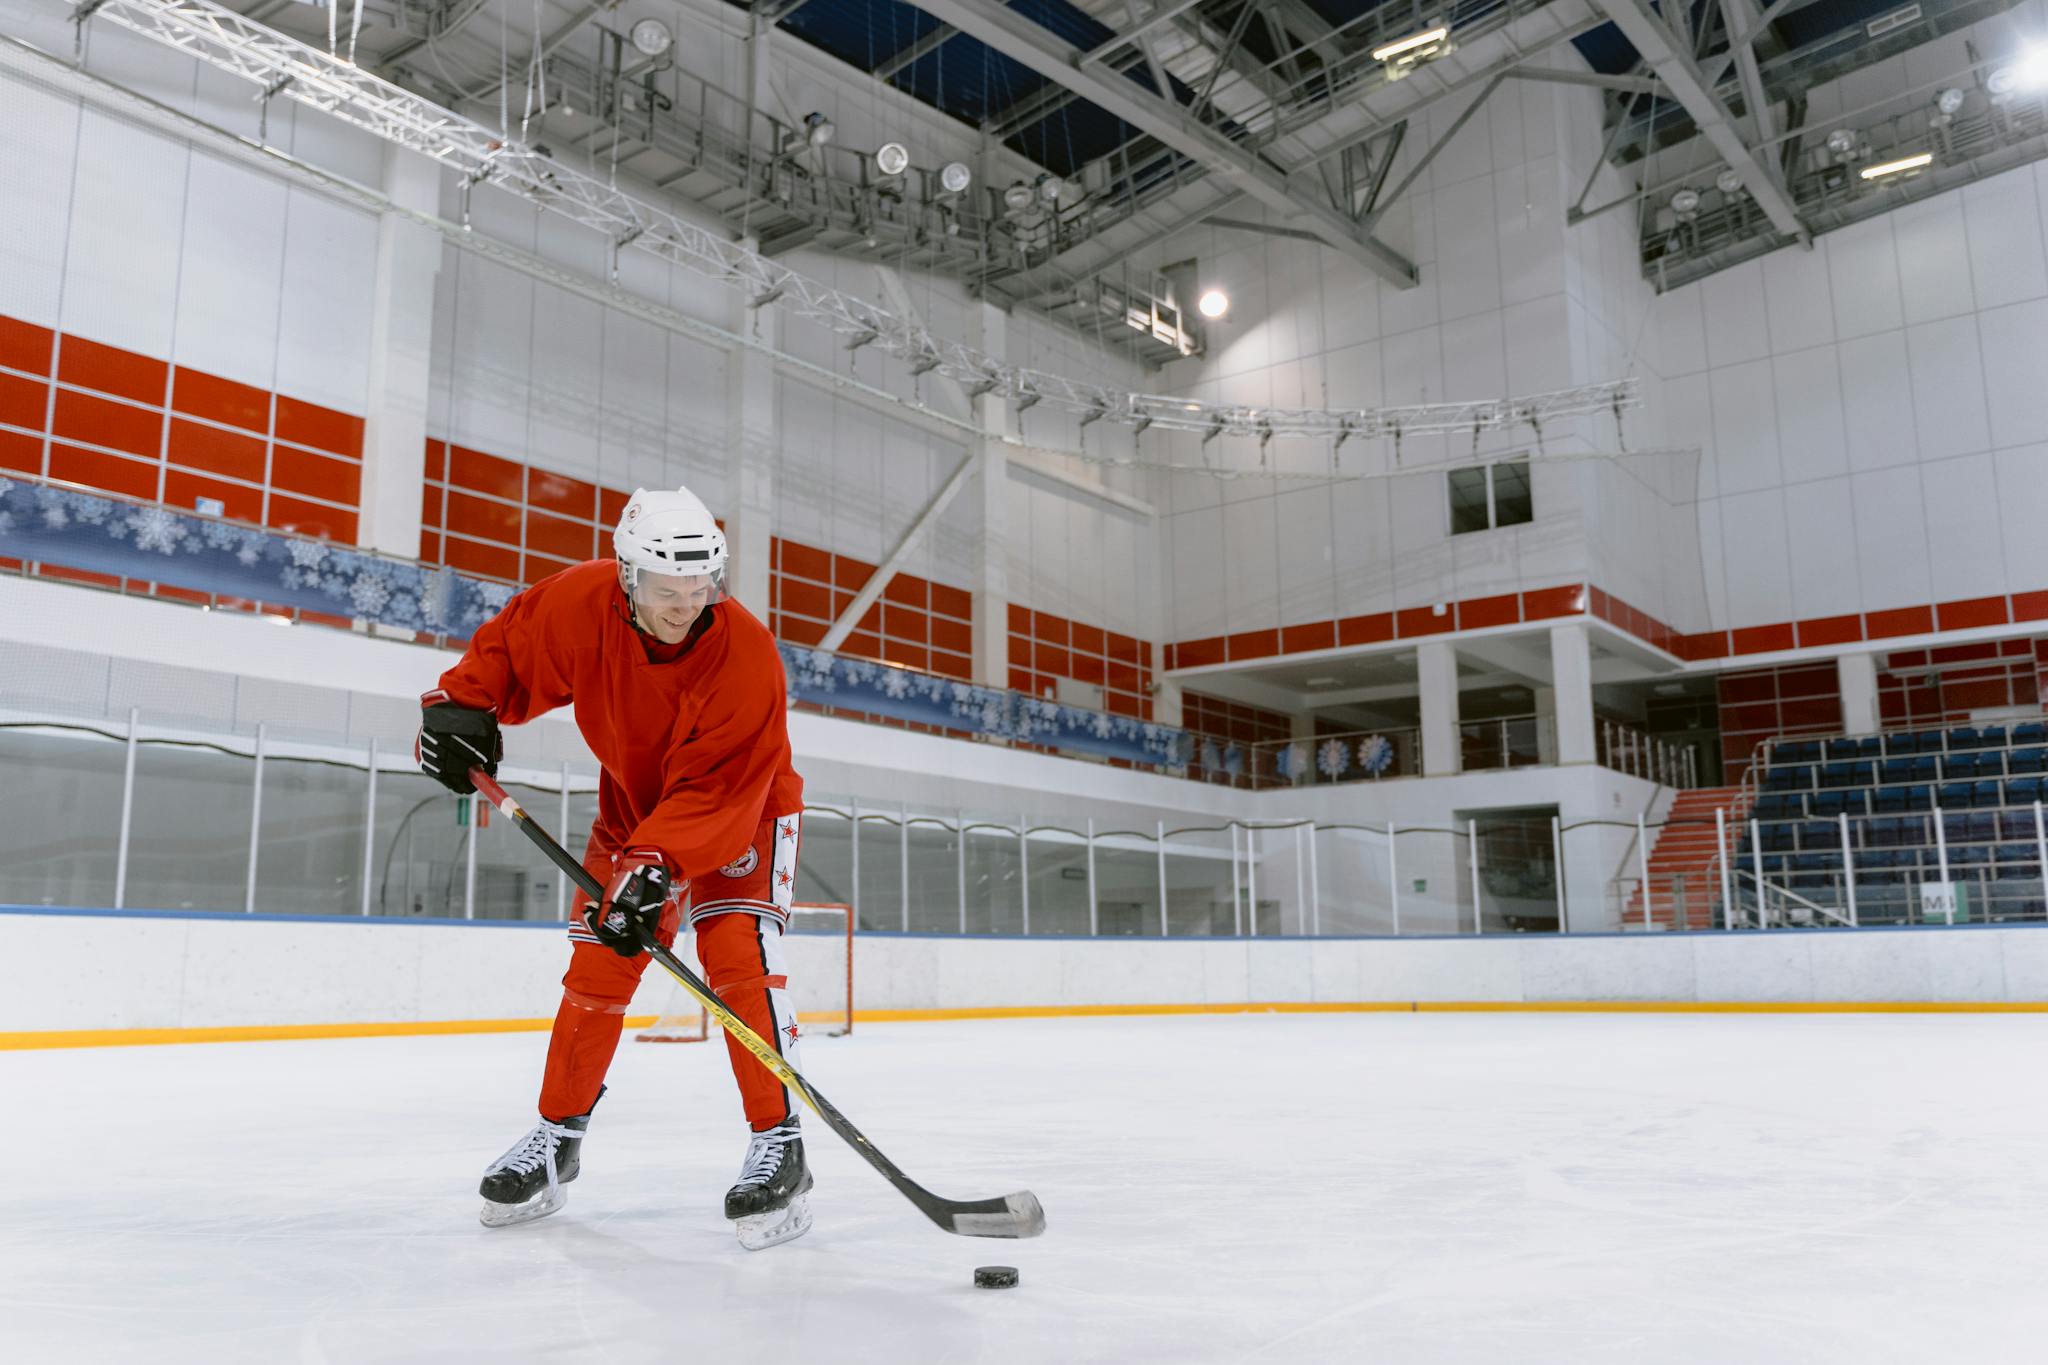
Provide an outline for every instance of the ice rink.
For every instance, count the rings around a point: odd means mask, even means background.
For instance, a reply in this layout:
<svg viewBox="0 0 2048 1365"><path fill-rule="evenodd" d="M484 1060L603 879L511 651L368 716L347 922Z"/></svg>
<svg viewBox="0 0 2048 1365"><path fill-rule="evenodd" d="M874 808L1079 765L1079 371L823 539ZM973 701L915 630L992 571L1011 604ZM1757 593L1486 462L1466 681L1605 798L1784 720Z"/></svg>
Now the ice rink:
<svg viewBox="0 0 2048 1365"><path fill-rule="evenodd" d="M803 1062L822 1088L916 1179L954 1197L1036 1190L1050 1217L1046 1236L1024 1244L948 1237L931 1226L820 1125L812 1125L817 1228L800 1242L754 1255L738 1249L718 1209L745 1145L723 1048L624 1046L565 1211L528 1227L488 1232L475 1221L481 1169L527 1127L545 1039L534 1034L0 1052L13 1158L0 1207L0 1361L689 1361L837 1365L859 1362L2038 1362L2048 1339L2048 1018L2036 1016L1669 1016L1329 1014L867 1025L852 1039L809 1041ZM1019 1289L975 1290L972 1267L1017 1264Z"/></svg>

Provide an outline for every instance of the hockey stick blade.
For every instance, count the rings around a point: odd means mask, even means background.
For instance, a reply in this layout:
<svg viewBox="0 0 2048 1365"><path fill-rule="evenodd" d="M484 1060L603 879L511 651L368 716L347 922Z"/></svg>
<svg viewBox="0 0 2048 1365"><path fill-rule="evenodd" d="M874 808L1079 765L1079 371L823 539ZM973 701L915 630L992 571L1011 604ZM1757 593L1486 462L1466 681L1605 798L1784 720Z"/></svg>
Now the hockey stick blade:
<svg viewBox="0 0 2048 1365"><path fill-rule="evenodd" d="M1042 1234L1046 1225L1044 1211L1036 1196L1026 1190L989 1200L955 1201L934 1194L909 1178L772 1047L726 1007L713 991L667 948L650 943L651 956L703 1005L729 1034L803 1100L870 1165L942 1230L962 1236L1027 1239ZM600 902L604 891L591 874L561 846L482 768L472 768L468 774L480 795L497 807L590 898Z"/></svg>

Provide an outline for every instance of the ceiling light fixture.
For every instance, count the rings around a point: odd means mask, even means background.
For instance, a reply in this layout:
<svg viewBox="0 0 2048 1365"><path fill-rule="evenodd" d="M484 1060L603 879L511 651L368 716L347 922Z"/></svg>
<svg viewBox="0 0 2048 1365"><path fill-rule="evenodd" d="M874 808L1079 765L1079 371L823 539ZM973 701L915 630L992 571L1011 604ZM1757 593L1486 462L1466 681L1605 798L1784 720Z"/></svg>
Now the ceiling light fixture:
<svg viewBox="0 0 2048 1365"><path fill-rule="evenodd" d="M1688 186L1678 190L1672 197L1670 204L1672 211L1681 218L1690 218L1696 214L1700 205L1701 197L1698 191Z"/></svg>
<svg viewBox="0 0 2048 1365"><path fill-rule="evenodd" d="M2048 85L2048 45L2029 45L2006 70L2010 71L2018 87L2027 90L2038 90Z"/></svg>
<svg viewBox="0 0 2048 1365"><path fill-rule="evenodd" d="M1847 129L1836 129L1828 134L1825 144L1829 152L1838 157L1847 156L1855 150L1857 143L1857 136L1854 131Z"/></svg>
<svg viewBox="0 0 2048 1365"><path fill-rule="evenodd" d="M1031 187L1018 180L1003 191L1003 201L1006 208L1014 213L1022 212L1031 206L1033 195Z"/></svg>
<svg viewBox="0 0 2048 1365"><path fill-rule="evenodd" d="M971 184L972 176L969 167L963 163L955 161L946 164L939 173L939 178L942 189L947 193L956 194L964 192Z"/></svg>
<svg viewBox="0 0 2048 1365"><path fill-rule="evenodd" d="M667 26L657 19L647 18L635 23L630 32L630 40L635 49L648 57L658 57L667 52L673 44L673 35Z"/></svg>
<svg viewBox="0 0 2048 1365"><path fill-rule="evenodd" d="M1923 152L1918 154L1867 167L1860 172L1861 178L1867 181L1875 180L1921 169L1931 164L1933 158L1932 153Z"/></svg>
<svg viewBox="0 0 2048 1365"><path fill-rule="evenodd" d="M811 147L822 147L831 141L836 132L836 127L829 118L821 112L813 111L803 118L804 139Z"/></svg>
<svg viewBox="0 0 2048 1365"><path fill-rule="evenodd" d="M901 143L890 142L882 145L875 153L875 160L878 168L884 176L899 176L907 169L909 162L909 153Z"/></svg>
<svg viewBox="0 0 2048 1365"><path fill-rule="evenodd" d="M1060 178L1049 173L1042 173L1034 183L1038 194L1048 204L1055 204L1065 192L1065 184Z"/></svg>
<svg viewBox="0 0 2048 1365"><path fill-rule="evenodd" d="M1739 174L1731 168L1721 170L1716 179L1716 187L1722 194L1731 196L1740 193L1743 188L1743 183Z"/></svg>
<svg viewBox="0 0 2048 1365"><path fill-rule="evenodd" d="M1950 87L1939 92L1936 103L1938 111L1942 116L1951 117L1960 111L1965 101L1964 92L1958 88Z"/></svg>
<svg viewBox="0 0 2048 1365"><path fill-rule="evenodd" d="M1443 45L1450 32L1447 25L1440 22L1430 28L1373 49L1371 55L1374 60L1390 62L1398 58L1405 58L1411 62L1439 54L1427 50Z"/></svg>
<svg viewBox="0 0 2048 1365"><path fill-rule="evenodd" d="M1226 316L1230 307L1229 295L1219 288L1209 288L1200 295L1197 305L1198 310L1205 318L1216 319Z"/></svg>

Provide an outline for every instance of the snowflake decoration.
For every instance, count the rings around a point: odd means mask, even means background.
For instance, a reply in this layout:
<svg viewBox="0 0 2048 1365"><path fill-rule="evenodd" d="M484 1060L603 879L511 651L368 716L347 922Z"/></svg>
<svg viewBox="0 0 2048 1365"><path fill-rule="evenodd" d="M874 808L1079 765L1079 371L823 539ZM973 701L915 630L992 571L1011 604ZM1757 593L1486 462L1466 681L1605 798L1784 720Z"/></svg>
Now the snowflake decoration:
<svg viewBox="0 0 2048 1365"><path fill-rule="evenodd" d="M511 585L499 583L480 583L475 586L487 615L494 615L504 607L514 593L514 589Z"/></svg>
<svg viewBox="0 0 2048 1365"><path fill-rule="evenodd" d="M295 568L289 568L282 571L280 575L280 582L285 588L296 590L305 586L307 580L305 575Z"/></svg>
<svg viewBox="0 0 2048 1365"><path fill-rule="evenodd" d="M350 585L349 580L339 573L330 572L319 578L319 585L324 592L336 597L347 596Z"/></svg>
<svg viewBox="0 0 2048 1365"><path fill-rule="evenodd" d="M1222 749L1214 740L1204 740L1201 749L1202 765L1206 768L1212 770L1220 770L1222 766Z"/></svg>
<svg viewBox="0 0 2048 1365"><path fill-rule="evenodd" d="M1307 769L1307 754L1304 746L1298 743L1290 743L1275 753L1275 769L1277 774L1284 779L1292 780L1303 774Z"/></svg>
<svg viewBox="0 0 2048 1365"><path fill-rule="evenodd" d="M10 534L14 529L15 523L12 513L0 511L0 535Z"/></svg>
<svg viewBox="0 0 2048 1365"><path fill-rule="evenodd" d="M367 619L379 616L391 601L392 595L390 587L380 576L368 572L358 576L349 587L348 594L354 613Z"/></svg>
<svg viewBox="0 0 2048 1365"><path fill-rule="evenodd" d="M1094 735L1099 739L1110 739L1114 732L1113 718L1108 713L1096 713L1093 720L1092 729Z"/></svg>
<svg viewBox="0 0 2048 1365"><path fill-rule="evenodd" d="M72 511L82 523L93 525L103 524L114 507L113 503L86 496L74 496L67 500Z"/></svg>
<svg viewBox="0 0 2048 1365"><path fill-rule="evenodd" d="M901 700L908 694L911 688L911 676L903 669L888 669L883 671L881 682L881 691L890 699Z"/></svg>
<svg viewBox="0 0 2048 1365"><path fill-rule="evenodd" d="M69 525L70 517L59 499L53 497L41 499L41 511L45 528L53 530L61 530Z"/></svg>
<svg viewBox="0 0 2048 1365"><path fill-rule="evenodd" d="M287 542L288 549L293 565L300 569L319 569L327 560L331 549L325 542L294 539Z"/></svg>
<svg viewBox="0 0 2048 1365"><path fill-rule="evenodd" d="M1374 777L1381 775L1392 765L1395 755L1391 742L1382 735L1374 734L1361 741L1359 745L1359 763L1363 770Z"/></svg>
<svg viewBox="0 0 2048 1365"><path fill-rule="evenodd" d="M136 548L168 555L175 553L185 538L186 530L180 519L162 507L148 507L137 511L126 524L134 532Z"/></svg>
<svg viewBox="0 0 2048 1365"><path fill-rule="evenodd" d="M1333 780L1338 778L1349 768L1351 759L1349 746L1342 741L1333 738L1325 741L1317 750L1317 762L1319 770Z"/></svg>
<svg viewBox="0 0 2048 1365"><path fill-rule="evenodd" d="M1233 744L1224 750L1222 766L1225 772L1232 777L1242 776L1244 766L1244 753L1240 746Z"/></svg>

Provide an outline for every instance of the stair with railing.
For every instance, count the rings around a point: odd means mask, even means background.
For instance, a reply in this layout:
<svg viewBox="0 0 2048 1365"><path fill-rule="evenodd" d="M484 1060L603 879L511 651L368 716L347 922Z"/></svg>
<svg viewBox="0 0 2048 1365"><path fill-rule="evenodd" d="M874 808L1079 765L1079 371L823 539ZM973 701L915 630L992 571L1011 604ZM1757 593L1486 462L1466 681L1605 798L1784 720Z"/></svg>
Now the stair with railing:
<svg viewBox="0 0 2048 1365"><path fill-rule="evenodd" d="M1680 792L1654 840L1648 857L1648 886L1637 885L1627 904L1623 927L1627 929L1705 929L1713 927L1714 907L1719 895L1718 879L1716 809L1725 809L1731 828L1739 828L1753 796L1753 786L1692 789ZM1648 892L1647 920L1643 899Z"/></svg>

